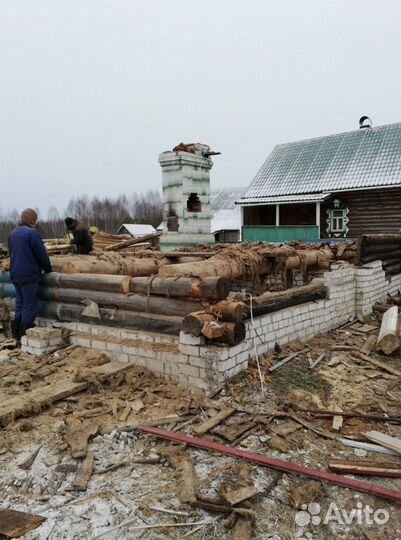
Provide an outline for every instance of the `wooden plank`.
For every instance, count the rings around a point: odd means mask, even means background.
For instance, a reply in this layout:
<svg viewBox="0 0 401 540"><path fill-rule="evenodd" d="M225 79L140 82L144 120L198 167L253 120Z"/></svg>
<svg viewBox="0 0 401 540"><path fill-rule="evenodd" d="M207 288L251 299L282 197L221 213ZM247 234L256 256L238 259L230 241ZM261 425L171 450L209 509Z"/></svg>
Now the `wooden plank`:
<svg viewBox="0 0 401 540"><path fill-rule="evenodd" d="M332 429L335 431L340 431L341 428L343 424L343 417L340 415L334 415L333 418ZM332 407L334 408L336 412L342 412L340 408L336 406Z"/></svg>
<svg viewBox="0 0 401 540"><path fill-rule="evenodd" d="M284 365L288 363L300 355L311 350L308 348L303 349L303 350L292 353L285 358L269 368L269 372L272 372L276 370Z"/></svg>
<svg viewBox="0 0 401 540"><path fill-rule="evenodd" d="M139 426L139 430L145 433L153 435L160 438L180 442L195 447L210 451L213 451L234 457L241 458L251 462L277 470L289 473L296 474L319 480L327 481L340 486L353 489L362 492L367 493L390 500L401 502L401 492L385 488L369 483L342 477L335 474L317 470L281 460L234 448L207 440L146 426Z"/></svg>
<svg viewBox="0 0 401 540"><path fill-rule="evenodd" d="M14 419L25 415L29 415L46 407L53 403L84 390L88 387L89 383L87 381L76 383L70 380L56 382L13 397L4 402L0 403L0 425L5 425ZM114 375L129 368L128 364L117 362L111 362L91 368L90 372L97 376L100 381L106 380L110 376Z"/></svg>
<svg viewBox="0 0 401 540"><path fill-rule="evenodd" d="M26 534L40 525L47 519L41 516L9 509L5 509L0 511L0 534L8 538L17 538Z"/></svg>
<svg viewBox="0 0 401 540"><path fill-rule="evenodd" d="M195 433L199 435L202 435L206 433L221 422L230 416L234 413L236 409L229 407L223 409L213 417L209 419L194 429Z"/></svg>
<svg viewBox="0 0 401 540"><path fill-rule="evenodd" d="M94 452L89 451L86 456L86 457L73 482L66 490L71 491L86 491L88 483L92 475L94 467Z"/></svg>
<svg viewBox="0 0 401 540"><path fill-rule="evenodd" d="M332 459L328 461L328 466L330 470L337 473L348 474L374 476L401 478L401 466L392 463L365 461L356 461Z"/></svg>
<svg viewBox="0 0 401 540"><path fill-rule="evenodd" d="M363 434L367 439L373 442L400 454L401 454L401 439L373 430Z"/></svg>
<svg viewBox="0 0 401 540"><path fill-rule="evenodd" d="M360 441L356 441L351 439L340 438L337 440L345 446L353 448L358 448L363 450L376 452L394 456L399 456L399 454L389 449L379 445Z"/></svg>
<svg viewBox="0 0 401 540"><path fill-rule="evenodd" d="M237 489L233 490L229 490L219 491L220 494L224 499L227 502L232 506L240 503L248 499L257 495L257 491L254 486L247 486L245 487L241 487Z"/></svg>

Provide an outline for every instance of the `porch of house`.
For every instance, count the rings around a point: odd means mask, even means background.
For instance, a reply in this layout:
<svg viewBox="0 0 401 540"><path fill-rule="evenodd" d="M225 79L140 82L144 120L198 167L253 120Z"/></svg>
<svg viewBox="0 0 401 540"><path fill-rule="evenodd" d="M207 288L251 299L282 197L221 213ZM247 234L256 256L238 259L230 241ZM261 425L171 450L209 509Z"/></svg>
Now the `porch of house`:
<svg viewBox="0 0 401 540"><path fill-rule="evenodd" d="M302 202L271 203L265 204L251 204L246 206L242 206L242 240L245 242L255 242L259 241L272 242L285 242L299 240L307 240L311 241L320 239L320 201L306 203Z"/></svg>

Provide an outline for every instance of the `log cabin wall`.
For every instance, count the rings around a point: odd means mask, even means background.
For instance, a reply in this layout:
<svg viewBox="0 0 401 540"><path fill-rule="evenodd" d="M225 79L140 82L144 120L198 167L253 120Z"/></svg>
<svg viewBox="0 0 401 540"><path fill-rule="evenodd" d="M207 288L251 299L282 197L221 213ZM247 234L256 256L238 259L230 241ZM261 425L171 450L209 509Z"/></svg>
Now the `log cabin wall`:
<svg viewBox="0 0 401 540"><path fill-rule="evenodd" d="M329 200L321 204L321 238L327 238L327 210L332 207L334 198L337 199L350 210L348 216L349 220L347 237L352 238L357 238L364 234L395 233L401 231L401 188L389 188L381 187L377 189L343 192L339 192L332 195Z"/></svg>

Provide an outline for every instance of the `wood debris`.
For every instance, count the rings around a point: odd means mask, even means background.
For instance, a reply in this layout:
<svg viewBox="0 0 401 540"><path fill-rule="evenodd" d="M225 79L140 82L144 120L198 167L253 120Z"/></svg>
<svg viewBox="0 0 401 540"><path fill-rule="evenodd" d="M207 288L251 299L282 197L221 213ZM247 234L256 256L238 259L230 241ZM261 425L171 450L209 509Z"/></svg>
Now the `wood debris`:
<svg viewBox="0 0 401 540"><path fill-rule="evenodd" d="M29 513L17 511L10 509L0 510L0 534L8 538L18 538L26 534L35 529L44 522L47 518Z"/></svg>
<svg viewBox="0 0 401 540"><path fill-rule="evenodd" d="M65 488L69 491L86 491L88 483L92 475L94 466L94 457L95 457L93 452L88 452L84 461L81 467L78 471L76 476L73 482L69 488Z"/></svg>

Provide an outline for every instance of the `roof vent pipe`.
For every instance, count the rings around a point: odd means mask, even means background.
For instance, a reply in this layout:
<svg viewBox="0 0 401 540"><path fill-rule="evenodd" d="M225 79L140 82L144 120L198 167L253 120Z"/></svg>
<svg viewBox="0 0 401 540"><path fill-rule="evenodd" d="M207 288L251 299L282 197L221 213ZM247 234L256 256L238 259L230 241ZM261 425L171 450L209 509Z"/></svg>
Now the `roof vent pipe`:
<svg viewBox="0 0 401 540"><path fill-rule="evenodd" d="M369 117L365 116L362 116L359 120L359 125L360 129L372 129L372 121Z"/></svg>

